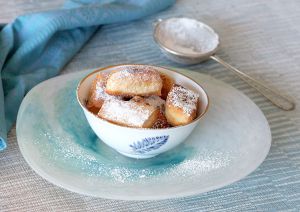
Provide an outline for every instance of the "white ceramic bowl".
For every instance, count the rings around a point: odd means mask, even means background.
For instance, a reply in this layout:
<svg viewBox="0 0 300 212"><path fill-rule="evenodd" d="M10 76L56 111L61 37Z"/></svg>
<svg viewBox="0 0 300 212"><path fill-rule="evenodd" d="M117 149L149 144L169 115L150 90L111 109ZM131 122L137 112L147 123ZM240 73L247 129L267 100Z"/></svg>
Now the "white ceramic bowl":
<svg viewBox="0 0 300 212"><path fill-rule="evenodd" d="M184 141L191 133L195 127L200 122L201 118L206 112L208 108L209 102L207 94L201 86L191 79L183 75L165 68L153 66L151 66L160 72L168 75L174 79L176 83L197 92L200 96L199 106L197 113L197 117L194 121L187 125L164 129L156 129L134 128L120 126L109 122L98 117L92 113L86 108L86 104L91 84L98 72L110 72L113 70L120 70L127 67L138 66L149 66L147 65L128 64L126 65L121 65L111 66L97 70L89 74L80 81L77 90L77 99L91 127L98 137L105 143L123 155L134 158L150 158L173 148Z"/></svg>

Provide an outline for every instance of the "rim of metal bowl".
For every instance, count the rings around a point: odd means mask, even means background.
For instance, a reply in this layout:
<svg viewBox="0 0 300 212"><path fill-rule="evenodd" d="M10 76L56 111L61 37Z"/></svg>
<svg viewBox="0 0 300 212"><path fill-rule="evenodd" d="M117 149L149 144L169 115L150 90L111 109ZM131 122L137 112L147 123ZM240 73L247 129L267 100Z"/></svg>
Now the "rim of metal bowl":
<svg viewBox="0 0 300 212"><path fill-rule="evenodd" d="M203 58L208 57L216 53L220 46L220 39L218 35L211 27L204 23L196 19L194 19L186 17L173 17L171 18L163 19L159 19L155 22L154 27L153 34L153 38L156 43L162 49L171 54L182 57L193 59ZM218 44L214 49L208 52L201 54L203 53L195 54L187 54L180 52L177 51L163 44L163 42L159 38L158 34L158 30L160 25L161 24L172 19L183 19L181 18L187 19L194 20L200 23L206 27L206 28L212 32L217 36Z"/></svg>

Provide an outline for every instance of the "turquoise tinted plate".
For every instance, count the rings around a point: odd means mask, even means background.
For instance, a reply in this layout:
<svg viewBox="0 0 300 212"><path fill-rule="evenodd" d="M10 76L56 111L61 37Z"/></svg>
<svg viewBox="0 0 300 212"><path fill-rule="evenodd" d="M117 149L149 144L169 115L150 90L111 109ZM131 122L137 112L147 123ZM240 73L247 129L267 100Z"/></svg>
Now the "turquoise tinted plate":
<svg viewBox="0 0 300 212"><path fill-rule="evenodd" d="M269 126L262 112L248 97L232 87L209 76L189 71L181 71L182 72L200 83L208 93L210 100L210 109L200 124L182 145L151 159L131 159L121 155L107 146L97 138L89 126L81 109L76 100L75 90L78 83L83 76L87 75L89 71L60 76L46 81L38 85L27 94L22 103L17 117L17 137L20 150L30 167L39 175L54 184L71 191L86 195L112 199L135 200L148 200L172 198L193 195L223 187L241 179L256 169L263 161L268 153L271 143L271 135Z"/></svg>

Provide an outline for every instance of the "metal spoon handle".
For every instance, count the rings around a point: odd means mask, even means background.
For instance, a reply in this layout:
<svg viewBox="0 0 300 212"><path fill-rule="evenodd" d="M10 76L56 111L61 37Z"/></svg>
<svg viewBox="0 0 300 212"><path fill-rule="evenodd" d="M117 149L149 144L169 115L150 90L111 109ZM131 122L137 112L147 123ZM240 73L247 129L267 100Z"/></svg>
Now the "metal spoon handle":
<svg viewBox="0 0 300 212"><path fill-rule="evenodd" d="M233 72L252 87L254 88L269 100L276 106L282 109L282 110L289 111L294 109L295 105L294 101L287 97L280 94L279 91L272 89L269 87L263 84L257 80L234 67L229 64L217 56L213 55L214 56L210 56L210 58L227 68L229 70Z"/></svg>

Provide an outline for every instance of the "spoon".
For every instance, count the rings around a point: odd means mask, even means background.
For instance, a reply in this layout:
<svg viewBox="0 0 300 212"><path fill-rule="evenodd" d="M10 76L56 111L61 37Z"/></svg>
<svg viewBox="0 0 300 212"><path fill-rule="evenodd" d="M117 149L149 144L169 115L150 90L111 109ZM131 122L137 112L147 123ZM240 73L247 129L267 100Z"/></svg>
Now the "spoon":
<svg viewBox="0 0 300 212"><path fill-rule="evenodd" d="M283 110L288 111L295 109L295 104L293 100L283 95L278 91L271 88L265 85L261 82L239 70L226 62L219 57L215 55L220 45L219 36L211 27L197 20L188 18L169 18L164 20L160 19L155 23L153 36L155 41L168 58L175 62L183 64L195 64L203 62L209 59L212 59L225 67L234 73L248 84L259 92L275 105Z"/></svg>

